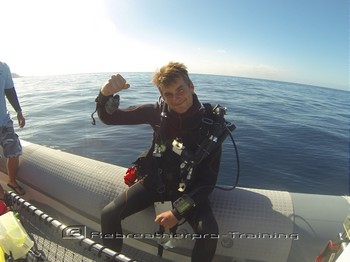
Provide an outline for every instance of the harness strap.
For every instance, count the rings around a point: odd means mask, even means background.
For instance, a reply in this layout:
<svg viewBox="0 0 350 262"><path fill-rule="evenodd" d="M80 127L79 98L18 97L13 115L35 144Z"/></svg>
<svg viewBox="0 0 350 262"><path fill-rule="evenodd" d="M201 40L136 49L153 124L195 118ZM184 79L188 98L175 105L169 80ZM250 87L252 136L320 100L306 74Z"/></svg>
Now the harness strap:
<svg viewBox="0 0 350 262"><path fill-rule="evenodd" d="M162 257L164 248L162 244L159 243L158 246L158 251L157 255L160 257ZM159 228L159 233L162 237L165 231L164 227L160 225Z"/></svg>
<svg viewBox="0 0 350 262"><path fill-rule="evenodd" d="M214 124L212 109L212 105L209 103L203 103L202 105L204 110L201 122L202 122L201 131L201 132L203 136L207 136L211 129L213 124Z"/></svg>
<svg viewBox="0 0 350 262"><path fill-rule="evenodd" d="M159 160L162 156L164 148L162 146L162 130L164 127L164 123L166 120L167 116L165 110L165 103L160 96L159 101L161 108L160 122L159 126L156 131L155 137L154 150L153 152L154 164L155 165L153 170L156 170L158 178L157 179L157 192L160 196L162 203L164 199L165 198L164 193L165 195L165 187L163 175L163 171L159 166Z"/></svg>
<svg viewBox="0 0 350 262"><path fill-rule="evenodd" d="M203 140L199 145L197 150L193 153L187 152L185 148L181 146L182 150L178 150L179 147L175 148L173 147L174 152L180 155L182 161L180 165L181 172L181 180L178 191L185 192L187 185L191 183L195 174L193 170L195 166L202 162L210 153L223 143L227 136L229 132L232 132L234 130L235 126L224 119L224 114L226 113L226 109L221 107L220 105L217 105L213 108L209 103L204 104L205 110L203 117L202 122L207 130L206 136Z"/></svg>

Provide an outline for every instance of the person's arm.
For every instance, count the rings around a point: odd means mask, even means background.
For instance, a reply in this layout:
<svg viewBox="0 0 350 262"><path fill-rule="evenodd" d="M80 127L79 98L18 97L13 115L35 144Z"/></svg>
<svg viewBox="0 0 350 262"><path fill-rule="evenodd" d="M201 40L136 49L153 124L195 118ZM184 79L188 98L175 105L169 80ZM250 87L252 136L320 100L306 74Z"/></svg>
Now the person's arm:
<svg viewBox="0 0 350 262"><path fill-rule="evenodd" d="M120 97L117 93L125 89L128 89L130 86L120 74L111 76L111 77L100 90L99 94L95 100L97 104L96 110L100 119L104 124L111 125L128 125L145 124L149 124L153 126L157 120L159 105L147 104L134 106L124 109L119 109L119 101Z"/></svg>
<svg viewBox="0 0 350 262"><path fill-rule="evenodd" d="M4 64L4 68L5 86L5 94L8 100L14 109L17 113L21 111L20 103L19 102L12 77L10 68L9 67L7 64Z"/></svg>
<svg viewBox="0 0 350 262"><path fill-rule="evenodd" d="M22 111L17 95L15 88L13 87L14 88L5 89L5 93L6 97L14 109L17 113L17 117L19 126L22 128L25 126L25 119L22 113Z"/></svg>
<svg viewBox="0 0 350 262"><path fill-rule="evenodd" d="M123 109L116 108L111 115L106 110L106 106L102 104L97 106L97 112L100 119L104 124L109 125L129 125L146 124L150 124L152 127L156 124L158 112L157 114L157 105L152 104L148 104L133 106Z"/></svg>
<svg viewBox="0 0 350 262"><path fill-rule="evenodd" d="M22 111L20 105L15 88L13 87L14 88L6 89L5 90L5 94L8 100L14 109L17 113Z"/></svg>

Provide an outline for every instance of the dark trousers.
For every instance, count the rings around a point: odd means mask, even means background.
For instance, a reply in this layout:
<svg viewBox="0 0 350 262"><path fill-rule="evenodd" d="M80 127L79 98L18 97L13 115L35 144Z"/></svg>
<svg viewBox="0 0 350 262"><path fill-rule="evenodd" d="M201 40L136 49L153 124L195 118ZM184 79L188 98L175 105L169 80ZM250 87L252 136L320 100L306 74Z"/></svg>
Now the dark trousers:
<svg viewBox="0 0 350 262"><path fill-rule="evenodd" d="M152 205L155 201L160 201L160 197L156 190L151 190L142 183L139 182L135 184L103 208L101 216L101 225L102 233L105 234L117 233L121 235L123 234L121 224L121 220L144 209ZM208 234L218 234L218 226L208 200L203 205L197 206L187 220L196 234L203 235ZM199 262L212 261L216 251L217 239L213 238L205 237L196 240L192 253L192 262ZM123 242L122 238L114 238L112 239L103 239L103 245L118 252L121 251Z"/></svg>

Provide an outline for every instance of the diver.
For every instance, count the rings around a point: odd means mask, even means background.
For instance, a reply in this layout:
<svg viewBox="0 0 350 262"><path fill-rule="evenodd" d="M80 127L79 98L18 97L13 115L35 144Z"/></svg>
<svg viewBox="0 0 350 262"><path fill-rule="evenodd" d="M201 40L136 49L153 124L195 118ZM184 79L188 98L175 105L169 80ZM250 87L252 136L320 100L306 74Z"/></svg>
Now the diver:
<svg viewBox="0 0 350 262"><path fill-rule="evenodd" d="M108 125L128 125L149 124L153 129L153 139L150 149L136 161L137 182L133 181L125 181L130 187L110 203L103 208L101 215L101 228L103 234L117 233L122 234L121 220L158 202L171 201L172 205L169 209L155 216L155 222L165 229L173 229L184 219L190 224L196 234L204 237L196 239L191 257L193 261L212 261L215 255L217 244L217 238L210 238L210 235L218 235L219 229L208 198L215 187L219 171L222 139L218 142L218 138L225 130L221 125L225 124L222 111L220 107L213 108L210 104L201 104L195 92L195 88L189 77L187 68L184 64L176 62L170 62L154 73L152 81L157 87L160 93L160 99L154 104L144 104L123 109L119 109L119 92L131 87L121 75L113 75L101 89L96 100L96 110L101 121ZM123 240L119 238L103 239L104 246L116 251L121 252Z"/></svg>

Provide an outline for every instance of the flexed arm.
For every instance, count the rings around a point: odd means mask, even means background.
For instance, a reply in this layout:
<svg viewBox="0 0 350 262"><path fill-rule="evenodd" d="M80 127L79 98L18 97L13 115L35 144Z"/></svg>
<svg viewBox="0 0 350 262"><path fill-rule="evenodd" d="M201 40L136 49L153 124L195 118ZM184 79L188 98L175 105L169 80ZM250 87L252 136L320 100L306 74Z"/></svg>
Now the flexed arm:
<svg viewBox="0 0 350 262"><path fill-rule="evenodd" d="M119 108L119 104L120 98L118 93L122 90L130 88L130 84L126 82L126 81L120 74L116 74L111 76L109 80L100 88L99 93L95 100L96 104L96 110L100 119L104 124L111 125L128 125L145 124L149 124L153 126L157 123L159 114L159 104L146 104L130 106L127 108Z"/></svg>

